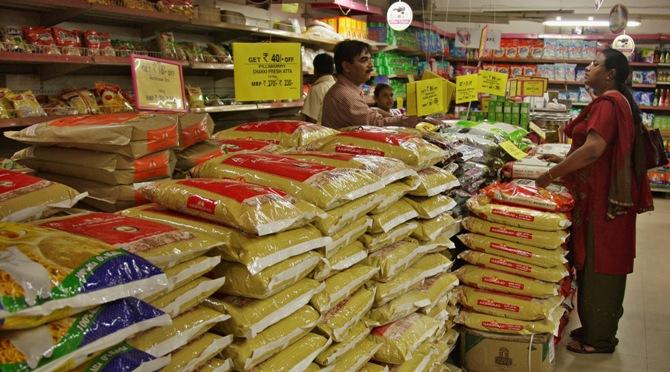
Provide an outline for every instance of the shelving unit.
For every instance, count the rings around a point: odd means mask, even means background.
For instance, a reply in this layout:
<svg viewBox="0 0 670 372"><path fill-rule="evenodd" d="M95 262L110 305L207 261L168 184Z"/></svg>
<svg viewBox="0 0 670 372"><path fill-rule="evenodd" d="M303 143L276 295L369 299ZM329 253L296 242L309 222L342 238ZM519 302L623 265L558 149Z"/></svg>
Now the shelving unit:
<svg viewBox="0 0 670 372"><path fill-rule="evenodd" d="M641 110L655 111L659 111L670 112L670 106L639 106Z"/></svg>

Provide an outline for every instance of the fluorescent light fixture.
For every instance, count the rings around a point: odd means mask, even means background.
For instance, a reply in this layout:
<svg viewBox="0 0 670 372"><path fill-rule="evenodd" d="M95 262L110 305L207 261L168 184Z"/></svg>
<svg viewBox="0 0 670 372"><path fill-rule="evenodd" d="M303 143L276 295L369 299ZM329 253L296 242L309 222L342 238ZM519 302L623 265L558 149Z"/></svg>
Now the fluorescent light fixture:
<svg viewBox="0 0 670 372"><path fill-rule="evenodd" d="M562 17L561 16L557 16L555 19L557 20L555 21L561 21L562 19Z"/></svg>
<svg viewBox="0 0 670 372"><path fill-rule="evenodd" d="M593 16L589 16L588 19L588 21L594 21L594 17Z"/></svg>
<svg viewBox="0 0 670 372"><path fill-rule="evenodd" d="M542 23L546 26L559 27L609 27L609 20L547 20ZM637 27L641 24L639 21L631 20L627 24L628 27Z"/></svg>

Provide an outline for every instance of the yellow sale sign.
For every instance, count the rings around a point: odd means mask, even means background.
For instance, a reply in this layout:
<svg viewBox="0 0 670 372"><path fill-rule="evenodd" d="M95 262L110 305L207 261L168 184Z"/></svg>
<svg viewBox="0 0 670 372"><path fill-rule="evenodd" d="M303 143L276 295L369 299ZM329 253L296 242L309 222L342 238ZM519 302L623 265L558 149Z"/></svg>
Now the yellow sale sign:
<svg viewBox="0 0 670 372"><path fill-rule="evenodd" d="M165 60L143 56L131 55L131 62L132 69L131 71L137 108L141 110L185 112L187 110L185 98L183 73L181 65L174 61Z"/></svg>
<svg viewBox="0 0 670 372"><path fill-rule="evenodd" d="M456 104L467 102L475 101L478 99L479 81L479 76L476 74L472 74L468 75L456 76Z"/></svg>
<svg viewBox="0 0 670 372"><path fill-rule="evenodd" d="M430 79L428 80L421 80L416 82L417 112L418 116L423 116L446 111L442 83L439 79Z"/></svg>
<svg viewBox="0 0 670 372"><path fill-rule="evenodd" d="M479 79L480 92L483 93L493 94L499 96L505 96L506 92L507 85L508 75L504 73L494 72L493 71L481 70L478 75Z"/></svg>
<svg viewBox="0 0 670 372"><path fill-rule="evenodd" d="M233 54L235 59L234 68L234 75L235 97L237 101L279 100L292 99L300 99L302 91L302 75L301 48L299 43L233 43Z"/></svg>

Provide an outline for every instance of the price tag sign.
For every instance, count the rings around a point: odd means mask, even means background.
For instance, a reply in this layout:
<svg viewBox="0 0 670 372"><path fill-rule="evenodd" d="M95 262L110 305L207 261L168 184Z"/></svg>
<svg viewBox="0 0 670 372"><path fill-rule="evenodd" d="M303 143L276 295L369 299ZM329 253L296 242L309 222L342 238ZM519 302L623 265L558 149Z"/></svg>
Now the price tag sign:
<svg viewBox="0 0 670 372"><path fill-rule="evenodd" d="M533 122L531 121L529 124L529 128L531 131L537 133L540 138L544 140L546 139L546 135L545 131Z"/></svg>
<svg viewBox="0 0 670 372"><path fill-rule="evenodd" d="M397 97L396 100L396 108L401 109L404 107L404 101L403 97Z"/></svg>
<svg viewBox="0 0 670 372"><path fill-rule="evenodd" d="M495 72L491 71L481 70L478 75L479 79L480 93L486 93L491 94L499 96L505 96L506 92L507 85L508 75L504 73Z"/></svg>
<svg viewBox="0 0 670 372"><path fill-rule="evenodd" d="M521 94L522 96L527 97L542 97L546 91L548 83L546 79L540 79L535 78L531 79L522 81L523 87Z"/></svg>
<svg viewBox="0 0 670 372"><path fill-rule="evenodd" d="M414 82L414 76L413 74L409 74L408 73L407 78L410 83L413 82Z"/></svg>
<svg viewBox="0 0 670 372"><path fill-rule="evenodd" d="M468 75L456 76L456 103L458 104L466 102L476 101L478 98L478 88L479 78L477 74L472 74Z"/></svg>
<svg viewBox="0 0 670 372"><path fill-rule="evenodd" d="M500 147L511 156L515 159L520 160L526 157L528 155L520 149L510 141L505 141L501 143L500 142Z"/></svg>
<svg viewBox="0 0 670 372"><path fill-rule="evenodd" d="M136 107L141 110L183 112L187 111L185 96L182 67L178 62L148 57L144 56L132 55L131 60L132 71L131 71L136 102Z"/></svg>
<svg viewBox="0 0 670 372"><path fill-rule="evenodd" d="M302 84L302 68L300 43L233 43L233 55L235 56L234 73L235 99L242 102L247 101L296 99L301 98Z"/></svg>
<svg viewBox="0 0 670 372"><path fill-rule="evenodd" d="M441 80L439 79L430 79L426 80L421 80L416 82L417 111L417 115L420 116L428 115L445 111L444 92Z"/></svg>

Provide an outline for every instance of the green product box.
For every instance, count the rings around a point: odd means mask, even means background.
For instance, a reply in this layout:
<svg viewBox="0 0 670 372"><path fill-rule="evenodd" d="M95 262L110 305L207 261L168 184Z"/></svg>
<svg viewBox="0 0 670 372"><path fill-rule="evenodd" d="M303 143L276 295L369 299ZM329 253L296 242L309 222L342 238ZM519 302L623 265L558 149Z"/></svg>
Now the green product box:
<svg viewBox="0 0 670 372"><path fill-rule="evenodd" d="M522 103L520 106L520 120L519 125L525 129L528 130L529 126L529 104L527 103Z"/></svg>
<svg viewBox="0 0 670 372"><path fill-rule="evenodd" d="M512 108L512 113L511 124L515 125L519 125L520 123L520 106L522 106L518 103L514 103L513 107Z"/></svg>
<svg viewBox="0 0 670 372"><path fill-rule="evenodd" d="M504 116L504 114L505 102L499 101L501 102L497 102L495 114L495 121L499 122L503 122Z"/></svg>
<svg viewBox="0 0 670 372"><path fill-rule="evenodd" d="M505 103L503 121L504 123L513 124L512 119L512 114L514 105L515 104L511 102L507 102Z"/></svg>
<svg viewBox="0 0 670 372"><path fill-rule="evenodd" d="M497 111L498 102L496 101L491 100L488 105L488 113L495 115L496 109Z"/></svg>

